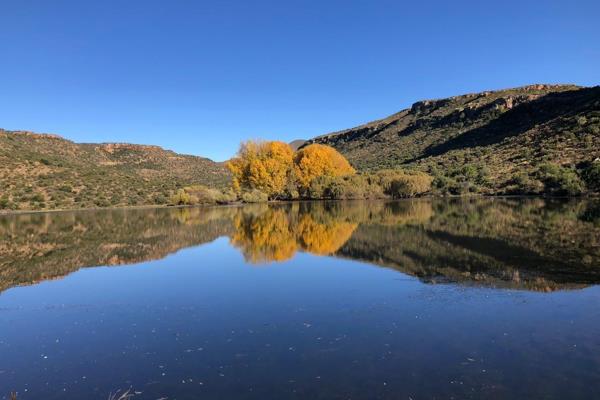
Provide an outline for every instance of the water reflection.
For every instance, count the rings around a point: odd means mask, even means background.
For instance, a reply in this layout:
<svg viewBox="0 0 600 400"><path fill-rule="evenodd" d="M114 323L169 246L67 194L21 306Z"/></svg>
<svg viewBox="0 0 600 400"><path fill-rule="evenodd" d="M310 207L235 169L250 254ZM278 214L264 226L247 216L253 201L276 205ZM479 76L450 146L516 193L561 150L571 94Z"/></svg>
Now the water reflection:
<svg viewBox="0 0 600 400"><path fill-rule="evenodd" d="M182 248L204 244L222 236L229 237L231 244L242 252L247 262L256 264L289 260L299 251L317 255L348 258L395 269L430 283L446 282L543 291L578 288L600 282L600 209L598 200L556 201L537 199L458 199L385 202L321 202L231 207L96 211L13 215L0 217L0 290L60 277L83 267L102 265L115 266L162 258Z"/></svg>
<svg viewBox="0 0 600 400"><path fill-rule="evenodd" d="M261 263L273 261L282 261L292 258L296 252L301 250L320 255L329 255L335 253L351 236L359 224L331 211L331 208L309 206L296 204L285 207L270 207L266 205L261 207L251 207L239 209L234 219L234 233L231 238L231 243L241 249L247 261L254 263Z"/></svg>

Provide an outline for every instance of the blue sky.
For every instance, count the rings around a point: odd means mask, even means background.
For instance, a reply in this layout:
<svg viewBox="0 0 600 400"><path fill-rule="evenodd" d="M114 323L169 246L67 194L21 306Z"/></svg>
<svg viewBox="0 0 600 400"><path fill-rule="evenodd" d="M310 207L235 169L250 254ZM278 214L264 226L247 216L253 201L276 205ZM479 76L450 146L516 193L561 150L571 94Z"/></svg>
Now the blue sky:
<svg viewBox="0 0 600 400"><path fill-rule="evenodd" d="M225 160L234 154L241 140L253 138L289 140L309 137L350 127L397 112L418 100L535 83L573 83L593 86L600 83L600 1L416 1L291 1L275 0L235 1L60 1L0 0L2 24L0 31L0 127L57 133L76 142L125 142L157 144L175 151Z"/></svg>

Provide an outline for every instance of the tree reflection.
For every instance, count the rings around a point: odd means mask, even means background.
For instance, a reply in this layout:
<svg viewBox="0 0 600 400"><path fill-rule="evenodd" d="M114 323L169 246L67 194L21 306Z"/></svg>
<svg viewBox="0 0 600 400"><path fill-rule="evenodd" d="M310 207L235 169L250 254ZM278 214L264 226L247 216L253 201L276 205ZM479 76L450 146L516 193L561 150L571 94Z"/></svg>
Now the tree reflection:
<svg viewBox="0 0 600 400"><path fill-rule="evenodd" d="M239 209L238 213L234 218L235 231L231 238L231 243L242 250L246 260L252 263L261 263L275 261L282 261L292 258L297 251L306 251L314 254L325 255L334 253L350 238L358 223L336 218L331 214L327 218L309 213L303 213L296 203L294 206Z"/></svg>

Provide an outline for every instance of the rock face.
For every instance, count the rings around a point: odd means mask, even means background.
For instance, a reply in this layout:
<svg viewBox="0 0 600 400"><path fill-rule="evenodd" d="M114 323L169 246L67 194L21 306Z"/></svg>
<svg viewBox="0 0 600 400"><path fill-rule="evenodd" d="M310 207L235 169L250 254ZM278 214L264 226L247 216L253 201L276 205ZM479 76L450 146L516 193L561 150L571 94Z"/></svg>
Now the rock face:
<svg viewBox="0 0 600 400"><path fill-rule="evenodd" d="M589 162L600 155L600 87L585 88L572 85L556 85L536 84L518 88L469 94L443 99L418 101L409 108L388 117L353 128L317 137L306 142L324 144L332 146L345 155L357 170L374 170L385 168L410 167L424 170L458 168L475 163L477 168L486 167L496 184L492 191L505 185L519 163L533 165L546 162L575 166L583 162Z"/></svg>
<svg viewBox="0 0 600 400"><path fill-rule="evenodd" d="M291 141L289 144L291 148L295 151L299 149L301 147L306 143L306 140L302 139L298 139Z"/></svg>

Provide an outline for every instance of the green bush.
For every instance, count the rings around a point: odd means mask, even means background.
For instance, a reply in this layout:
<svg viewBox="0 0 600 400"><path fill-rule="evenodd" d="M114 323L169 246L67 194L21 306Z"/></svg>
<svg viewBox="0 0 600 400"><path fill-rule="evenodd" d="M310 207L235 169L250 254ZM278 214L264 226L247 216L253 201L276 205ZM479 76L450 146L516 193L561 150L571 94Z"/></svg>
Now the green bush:
<svg viewBox="0 0 600 400"><path fill-rule="evenodd" d="M534 177L531 176L524 172L520 172L515 175L511 180L508 187L507 192L511 194L538 194L544 192L544 184Z"/></svg>
<svg viewBox="0 0 600 400"><path fill-rule="evenodd" d="M431 191L432 177L423 173L416 173L414 174L400 176L392 181L390 186L389 193L393 198L401 198L414 197Z"/></svg>
<svg viewBox="0 0 600 400"><path fill-rule="evenodd" d="M8 196L6 195L2 195L4 196L0 197L0 209L8 209L9 207L10 202Z"/></svg>
<svg viewBox="0 0 600 400"><path fill-rule="evenodd" d="M231 190L229 191L223 192L219 190L200 185L195 185L180 189L173 195L171 197L168 202L171 205L185 205L208 204L223 204L232 202L236 200L236 195ZM154 202L158 204L163 204L157 202L162 199L155 197Z"/></svg>
<svg viewBox="0 0 600 400"><path fill-rule="evenodd" d="M36 193L31 197L31 201L36 202L40 202L40 203L45 201L46 200L44 195L41 193Z"/></svg>
<svg viewBox="0 0 600 400"><path fill-rule="evenodd" d="M255 189L253 190L244 192L241 194L241 198L243 202L248 203L252 203L267 202L268 200L268 195L265 193L260 191L260 190Z"/></svg>
<svg viewBox="0 0 600 400"><path fill-rule="evenodd" d="M183 189L178 189L178 190L170 199L170 204L173 205L189 205L196 204L197 200L196 198L192 198L192 196Z"/></svg>
<svg viewBox="0 0 600 400"><path fill-rule="evenodd" d="M385 170L374 173L369 173L340 177L321 176L313 180L303 196L310 199L334 199L338 200L347 199L368 199L413 197L427 192L431 189L431 185L433 178L429 175L422 172L413 171L391 170Z"/></svg>
<svg viewBox="0 0 600 400"><path fill-rule="evenodd" d="M581 195L585 190L585 185L579 177L574 169L565 167L551 163L545 163L540 166L538 172L539 179L544 183L546 192L550 194L559 195Z"/></svg>
<svg viewBox="0 0 600 400"><path fill-rule="evenodd" d="M159 205L163 204L167 204L169 201L169 199L163 194L157 194L153 196L153 200L154 204L159 204Z"/></svg>
<svg viewBox="0 0 600 400"><path fill-rule="evenodd" d="M594 161L585 168L582 173L582 177L586 184L588 189L595 192L600 192L600 161Z"/></svg>

